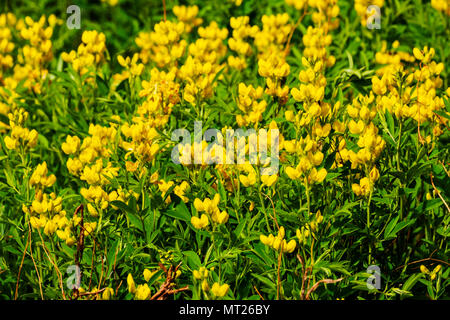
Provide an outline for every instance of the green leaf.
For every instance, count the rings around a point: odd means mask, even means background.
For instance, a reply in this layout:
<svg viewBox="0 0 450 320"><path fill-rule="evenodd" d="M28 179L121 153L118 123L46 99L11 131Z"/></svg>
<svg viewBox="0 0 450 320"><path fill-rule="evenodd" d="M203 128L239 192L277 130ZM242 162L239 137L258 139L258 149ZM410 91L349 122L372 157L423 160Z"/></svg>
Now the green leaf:
<svg viewBox="0 0 450 320"><path fill-rule="evenodd" d="M185 202L181 202L175 209L172 209L164 212L162 213L173 218L188 222L191 220L191 216L189 212L189 211L184 203Z"/></svg>
<svg viewBox="0 0 450 320"><path fill-rule="evenodd" d="M265 277L255 273L252 273L252 276L259 280L261 282L265 284L270 288L275 289L275 283L271 280Z"/></svg>
<svg viewBox="0 0 450 320"><path fill-rule="evenodd" d="M423 274L421 273L417 273L412 275L406 281L402 287L403 290L407 291L411 291L411 290L416 283L421 277L422 279Z"/></svg>
<svg viewBox="0 0 450 320"><path fill-rule="evenodd" d="M384 238L385 240L389 240L395 238L395 234L392 234L392 232L394 229L399 219L399 218L398 214L395 218L390 221L386 228L384 232Z"/></svg>
<svg viewBox="0 0 450 320"><path fill-rule="evenodd" d="M183 252L187 259L187 263L190 268L194 270L199 269L201 265L201 261L198 255L193 251L185 251Z"/></svg>

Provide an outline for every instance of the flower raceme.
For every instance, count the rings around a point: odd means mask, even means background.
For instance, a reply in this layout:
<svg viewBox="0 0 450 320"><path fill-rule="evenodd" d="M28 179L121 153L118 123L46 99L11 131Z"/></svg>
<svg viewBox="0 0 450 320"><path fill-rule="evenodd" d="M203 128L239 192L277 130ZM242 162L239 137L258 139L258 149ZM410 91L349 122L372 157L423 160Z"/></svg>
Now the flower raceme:
<svg viewBox="0 0 450 320"><path fill-rule="evenodd" d="M282 250L283 253L291 253L295 250L296 246L296 242L295 240L291 240L288 242L284 239L285 235L285 230L283 226L282 225L279 229L277 236L272 235L274 234L269 234L269 236L261 235L260 236L260 241L264 244L268 246L273 248L275 250Z"/></svg>
<svg viewBox="0 0 450 320"><path fill-rule="evenodd" d="M212 219L212 221L218 224L222 224L227 222L229 217L228 213L225 211L221 211L218 207L220 200L220 195L216 193L213 199L206 198L202 201L197 198L194 201L194 206L198 212L204 212L206 213L201 215L200 219L196 217L192 217L191 221L194 226L198 226L199 228L203 228L207 226L207 222L208 216Z"/></svg>

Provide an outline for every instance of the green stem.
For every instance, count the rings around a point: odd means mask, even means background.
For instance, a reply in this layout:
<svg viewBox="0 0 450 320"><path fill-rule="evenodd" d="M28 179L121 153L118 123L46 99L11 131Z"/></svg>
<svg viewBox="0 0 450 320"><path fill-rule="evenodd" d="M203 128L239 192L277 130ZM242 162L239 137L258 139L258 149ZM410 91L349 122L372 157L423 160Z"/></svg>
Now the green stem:
<svg viewBox="0 0 450 320"><path fill-rule="evenodd" d="M371 189L369 196L369 198L367 208L367 223L368 235L370 238L370 205L373 191ZM372 257L372 243L369 237L369 252L368 261L369 265L371 265Z"/></svg>
<svg viewBox="0 0 450 320"><path fill-rule="evenodd" d="M262 206L265 217L267 228L270 233L272 233L272 231L270 227L267 214L263 199L262 197L261 190L258 190L258 193L261 205Z"/></svg>

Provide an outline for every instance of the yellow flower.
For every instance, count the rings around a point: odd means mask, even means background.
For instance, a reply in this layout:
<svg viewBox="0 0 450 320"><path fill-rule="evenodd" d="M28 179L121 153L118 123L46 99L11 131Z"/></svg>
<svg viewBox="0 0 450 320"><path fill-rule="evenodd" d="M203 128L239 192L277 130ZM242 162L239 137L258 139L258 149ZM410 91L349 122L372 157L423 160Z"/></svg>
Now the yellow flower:
<svg viewBox="0 0 450 320"><path fill-rule="evenodd" d="M139 285L136 290L135 295L135 299L138 300L146 300L150 297L151 291L147 283L143 285Z"/></svg>
<svg viewBox="0 0 450 320"><path fill-rule="evenodd" d="M435 267L433 271L432 271L430 275L430 279L433 280L436 278L436 274L441 270L442 266L443 265L439 265Z"/></svg>
<svg viewBox="0 0 450 320"><path fill-rule="evenodd" d="M325 168L321 168L318 172L316 168L313 168L310 173L309 178L310 178L312 182L321 183L325 178L327 174L327 170Z"/></svg>
<svg viewBox="0 0 450 320"><path fill-rule="evenodd" d="M73 154L77 152L80 146L80 139L76 136L72 137L67 135L66 142L63 143L61 147L65 154L66 153L68 155Z"/></svg>
<svg viewBox="0 0 450 320"><path fill-rule="evenodd" d="M256 177L255 173L252 172L248 174L248 176L243 175L239 175L239 179L242 184L246 187L248 187L255 184L256 182Z"/></svg>
<svg viewBox="0 0 450 320"><path fill-rule="evenodd" d="M136 286L133 278L131 273L129 273L127 279L128 291L131 293L135 293L136 291Z"/></svg>
<svg viewBox="0 0 450 320"><path fill-rule="evenodd" d="M220 285L219 283L215 282L212 287L211 290L211 291L215 296L220 298L221 297L225 296L227 292L229 289L229 285L227 284Z"/></svg>
<svg viewBox="0 0 450 320"><path fill-rule="evenodd" d="M206 214L202 214L200 218L194 216L191 218L191 222L194 227L198 229L202 229L206 227L209 223L208 216L207 218Z"/></svg>
<svg viewBox="0 0 450 320"><path fill-rule="evenodd" d="M206 279L204 280L203 280L201 285L202 289L204 292L208 292L210 289L209 285Z"/></svg>
<svg viewBox="0 0 450 320"><path fill-rule="evenodd" d="M380 176L380 174L377 168L376 167L375 165L370 172L369 176L370 176L371 181L374 182L378 180Z"/></svg>
<svg viewBox="0 0 450 320"><path fill-rule="evenodd" d="M114 290L113 289L108 287L108 288L105 289L102 294L102 300L110 300L111 296L115 295L114 294Z"/></svg>
<svg viewBox="0 0 450 320"><path fill-rule="evenodd" d="M268 235L270 236L260 235L260 240L263 244L268 246L272 246L273 242L274 242L275 238L272 234Z"/></svg>
<svg viewBox="0 0 450 320"><path fill-rule="evenodd" d="M189 200L185 195L186 191L189 189L189 185L188 182L184 181L178 186L175 186L174 191L175 194L181 198L183 202L187 203Z"/></svg>
<svg viewBox="0 0 450 320"><path fill-rule="evenodd" d="M287 253L291 253L295 250L296 246L296 241L294 240L290 240L286 245L286 241L284 240L283 240L283 252Z"/></svg>
<svg viewBox="0 0 450 320"><path fill-rule="evenodd" d="M211 217L214 222L221 224L226 223L228 220L229 216L226 211L219 212L221 211L219 210L218 210L214 212Z"/></svg>
<svg viewBox="0 0 450 320"><path fill-rule="evenodd" d="M4 139L5 144L8 149L13 150L19 147L19 141L8 136L7 135Z"/></svg>
<svg viewBox="0 0 450 320"><path fill-rule="evenodd" d="M421 49L415 48L413 50L413 54L416 59L420 61L424 59L424 55L423 54L420 50Z"/></svg>
<svg viewBox="0 0 450 320"><path fill-rule="evenodd" d="M270 175L272 176L266 175L262 175L261 178L262 184L269 187L273 185L277 180L278 179L278 175L274 174L276 175Z"/></svg>
<svg viewBox="0 0 450 320"><path fill-rule="evenodd" d="M204 279L208 277L208 273L209 273L207 269L203 266L198 269L200 270L194 270L193 273L194 278L198 280Z"/></svg>
<svg viewBox="0 0 450 320"><path fill-rule="evenodd" d="M300 178L301 173L299 171L292 167L287 167L285 170L286 173L290 179L295 180Z"/></svg>
<svg viewBox="0 0 450 320"><path fill-rule="evenodd" d="M97 217L98 216L98 212L95 208L91 203L88 203L87 206L88 211L93 217Z"/></svg>

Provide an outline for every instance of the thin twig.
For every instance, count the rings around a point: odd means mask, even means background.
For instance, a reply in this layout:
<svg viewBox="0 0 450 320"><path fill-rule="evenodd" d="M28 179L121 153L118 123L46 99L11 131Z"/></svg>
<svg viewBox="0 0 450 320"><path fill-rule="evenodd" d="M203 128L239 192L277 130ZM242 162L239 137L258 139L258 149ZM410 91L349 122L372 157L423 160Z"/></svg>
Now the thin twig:
<svg viewBox="0 0 450 320"><path fill-rule="evenodd" d="M343 280L343 278L340 278L335 280L329 279L324 279L320 280L313 285L308 291L306 296L306 300L310 300L309 299L310 294L316 290L321 283L325 283L327 284L331 283L335 283L339 282Z"/></svg>
<svg viewBox="0 0 450 320"><path fill-rule="evenodd" d="M450 265L450 263L444 261L439 259L431 258L426 258L418 260L409 263L407 264L406 265L409 265L418 263L426 261L433 261L441 263L448 265ZM400 269L405 266L405 265L402 265L398 267L393 270L395 271L399 269Z"/></svg>
<svg viewBox="0 0 450 320"><path fill-rule="evenodd" d="M30 244L30 255L32 260L37 274L40 291L42 301L43 300L44 300L43 292L42 287L42 281L36 264L33 256L32 247L31 229L31 226L29 220L28 223L29 230Z"/></svg>
<svg viewBox="0 0 450 320"><path fill-rule="evenodd" d="M259 296L262 300L265 300L256 287L257 286L253 286L255 290Z"/></svg>
<svg viewBox="0 0 450 320"><path fill-rule="evenodd" d="M49 253L46 247L42 236L39 229L37 229L38 231L38 233L42 242L41 244L49 260L53 266L54 266L58 276L60 284L60 286L62 294L64 300L66 300L65 294L64 291L62 279L62 275L59 269L56 264L51 258Z"/></svg>
<svg viewBox="0 0 450 320"><path fill-rule="evenodd" d="M305 16L307 12L307 9L306 6L301 17L297 20L296 24L295 24L290 32L289 37L288 35L288 40L286 44L285 51L284 49L285 58L289 53L290 49L290 45L291 39L293 35L293 34L298 26L301 22Z"/></svg>
<svg viewBox="0 0 450 320"><path fill-rule="evenodd" d="M430 177L431 183L435 191L446 207L448 212L450 213L450 209L448 205L444 199L441 195L439 190L438 190L434 184L433 177L432 173L430 173Z"/></svg>
<svg viewBox="0 0 450 320"><path fill-rule="evenodd" d="M21 262L19 269L17 280L15 293L14 300L17 300L18 290L20 278L22 268L24 260L26 253L30 240L30 235L28 235L26 245L23 254Z"/></svg>
<svg viewBox="0 0 450 320"><path fill-rule="evenodd" d="M163 0L163 5L164 17L164 21L166 21L166 2L167 1Z"/></svg>

